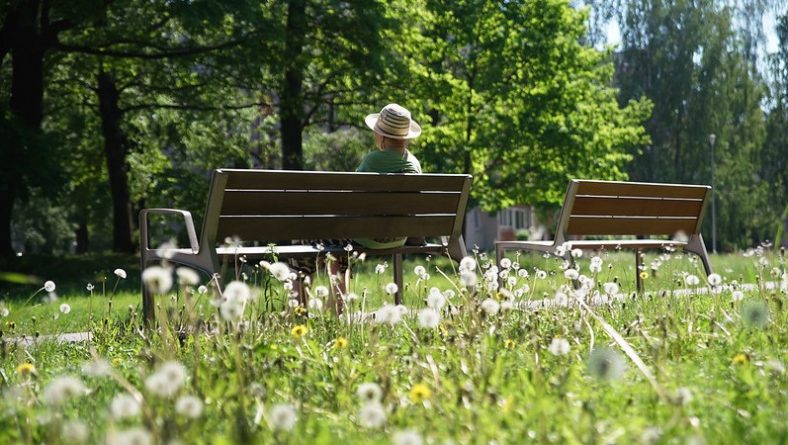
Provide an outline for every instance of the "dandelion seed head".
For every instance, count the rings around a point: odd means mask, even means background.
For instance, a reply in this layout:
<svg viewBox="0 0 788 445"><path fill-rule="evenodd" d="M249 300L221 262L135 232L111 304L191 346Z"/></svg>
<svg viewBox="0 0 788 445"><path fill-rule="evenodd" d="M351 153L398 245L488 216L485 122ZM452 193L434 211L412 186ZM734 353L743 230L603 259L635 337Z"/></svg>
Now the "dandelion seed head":
<svg viewBox="0 0 788 445"><path fill-rule="evenodd" d="M394 433L392 437L392 441L394 445L423 445L423 440L421 435L417 432L413 430L402 430Z"/></svg>
<svg viewBox="0 0 788 445"><path fill-rule="evenodd" d="M329 295L329 291L328 287L321 285L314 287L314 292L316 297L320 298L324 298L328 296Z"/></svg>
<svg viewBox="0 0 788 445"><path fill-rule="evenodd" d="M69 400L75 398L83 396L87 393L87 388L79 378L73 376L66 375L54 378L44 389L42 393L42 399L48 406L57 407L62 405Z"/></svg>
<svg viewBox="0 0 788 445"><path fill-rule="evenodd" d="M481 309L489 316L494 316L499 312L500 308L500 304L495 300L491 298L486 298L481 304Z"/></svg>
<svg viewBox="0 0 788 445"><path fill-rule="evenodd" d="M68 420L63 423L61 430L61 439L63 443L75 445L87 443L90 435L88 427L82 421L74 419L75 420Z"/></svg>
<svg viewBox="0 0 788 445"><path fill-rule="evenodd" d="M699 278L695 275L691 274L688 274L685 278L685 283L689 286L697 286L700 282Z"/></svg>
<svg viewBox="0 0 788 445"><path fill-rule="evenodd" d="M290 275L291 271L288 265L282 262L276 262L271 264L268 268L268 270L275 279L281 282L283 282L290 279Z"/></svg>
<svg viewBox="0 0 788 445"><path fill-rule="evenodd" d="M500 264L501 269L510 269L512 265L512 261L508 258L502 258L500 261L499 266Z"/></svg>
<svg viewBox="0 0 788 445"><path fill-rule="evenodd" d="M276 431L288 431L292 430L296 423L297 417L295 408L289 404L278 404L271 407L268 414L269 427Z"/></svg>
<svg viewBox="0 0 788 445"><path fill-rule="evenodd" d="M570 280L576 280L579 276L579 272L575 269L571 268L564 270L564 277Z"/></svg>
<svg viewBox="0 0 788 445"><path fill-rule="evenodd" d="M446 299L439 289L433 287L427 298L427 303L428 307L435 309L439 311L444 307L446 303Z"/></svg>
<svg viewBox="0 0 788 445"><path fill-rule="evenodd" d="M380 428L385 425L386 419L386 412L382 405L377 400L363 404L359 412L359 422L364 428L375 429Z"/></svg>
<svg viewBox="0 0 788 445"><path fill-rule="evenodd" d="M142 427L134 427L126 430L118 431L108 433L107 442L108 445L149 445L153 444L153 439L151 433L146 429Z"/></svg>
<svg viewBox="0 0 788 445"><path fill-rule="evenodd" d="M537 269L535 273L536 277L541 280L541 279L545 279L547 277L547 273L545 271L538 269Z"/></svg>
<svg viewBox="0 0 788 445"><path fill-rule="evenodd" d="M524 278L528 278L529 274L527 270L525 269L519 269L517 273L519 277Z"/></svg>
<svg viewBox="0 0 788 445"><path fill-rule="evenodd" d="M613 282L608 282L603 285L604 292L608 295L612 296L618 294L619 290L619 287L617 283Z"/></svg>
<svg viewBox="0 0 788 445"><path fill-rule="evenodd" d="M470 256L466 256L460 261L459 270L461 272L465 271L466 272L475 272L477 265L476 260Z"/></svg>
<svg viewBox="0 0 788 445"><path fill-rule="evenodd" d="M425 267L421 265L418 265L414 267L414 273L417 277L422 278L427 273Z"/></svg>
<svg viewBox="0 0 788 445"><path fill-rule="evenodd" d="M616 380L621 377L626 370L626 363L620 353L614 350L607 348L595 348L591 353L588 360L588 371L591 376L598 379L608 381Z"/></svg>
<svg viewBox="0 0 788 445"><path fill-rule="evenodd" d="M387 295L392 295L396 294L399 289L396 283L391 282L387 284L386 284L384 289Z"/></svg>
<svg viewBox="0 0 788 445"><path fill-rule="evenodd" d="M190 268L184 267L178 267L176 270L176 274L178 278L178 283L182 286L195 286L199 284L200 280L199 274L194 270Z"/></svg>
<svg viewBox="0 0 788 445"><path fill-rule="evenodd" d="M233 301L228 301L221 302L220 307L220 314L223 319L230 322L235 322L241 319L243 315L244 309L244 304Z"/></svg>
<svg viewBox="0 0 788 445"><path fill-rule="evenodd" d="M117 267L114 271L114 273L118 278L122 279L126 279L127 277L127 273L124 269L118 268Z"/></svg>
<svg viewBox="0 0 788 445"><path fill-rule="evenodd" d="M734 290L731 295L732 299L732 301L736 302L744 299L744 294L742 291L738 290Z"/></svg>
<svg viewBox="0 0 788 445"><path fill-rule="evenodd" d="M583 256L583 252L582 249L576 248L571 250L571 256L575 258L579 258Z"/></svg>
<svg viewBox="0 0 788 445"><path fill-rule="evenodd" d="M548 348L548 351L552 354L556 356L560 356L568 354L570 350L570 346L568 340L561 338L554 338Z"/></svg>
<svg viewBox="0 0 788 445"><path fill-rule="evenodd" d="M323 308L323 302L321 299L317 298L313 298L309 300L308 304L308 308L311 310L318 312L322 312Z"/></svg>
<svg viewBox="0 0 788 445"><path fill-rule="evenodd" d="M769 322L769 309L765 302L761 300L750 300L742 306L742 318L745 324L748 326L756 328L764 328Z"/></svg>
<svg viewBox="0 0 788 445"><path fill-rule="evenodd" d="M110 376L112 372L112 368L111 364L107 361L101 358L96 359L84 362L81 368L82 373L88 376L93 377L103 377Z"/></svg>
<svg viewBox="0 0 788 445"><path fill-rule="evenodd" d="M722 282L721 276L719 274L713 273L709 275L708 275L707 279L709 284L712 286L719 286Z"/></svg>
<svg viewBox="0 0 788 445"><path fill-rule="evenodd" d="M172 288L173 282L172 274L170 269L159 266L151 266L142 271L142 280L149 291L155 294L166 294Z"/></svg>
<svg viewBox="0 0 788 445"><path fill-rule="evenodd" d="M467 271L462 271L459 276L461 285L465 287L471 287L476 285L478 280L477 276L475 272Z"/></svg>
<svg viewBox="0 0 788 445"><path fill-rule="evenodd" d="M145 386L147 390L156 395L162 397L167 398L171 397L177 393L185 382L187 374L186 368L178 362L174 361L168 361L163 364L152 374L145 379Z"/></svg>
<svg viewBox="0 0 788 445"><path fill-rule="evenodd" d="M677 405L684 406L688 405L692 400L693 396L691 391L685 387L680 387L676 392L674 396L674 401Z"/></svg>
<svg viewBox="0 0 788 445"><path fill-rule="evenodd" d="M110 404L110 412L113 418L119 420L138 416L141 412L141 405L135 398L127 394L119 394L113 398Z"/></svg>
<svg viewBox="0 0 788 445"><path fill-rule="evenodd" d="M386 269L386 265L384 264L377 264L375 268L375 273L378 274L382 274L384 273Z"/></svg>
<svg viewBox="0 0 788 445"><path fill-rule="evenodd" d="M177 400L175 406L176 413L188 418L193 419L199 418L203 410L203 403L199 398L191 395L184 395Z"/></svg>
<svg viewBox="0 0 788 445"><path fill-rule="evenodd" d="M419 326L424 329L436 329L440 322L440 315L435 309L431 308L426 308L419 311L418 318Z"/></svg>
<svg viewBox="0 0 788 445"><path fill-rule="evenodd" d="M66 314L70 313L71 309L70 305L65 303L64 303L62 304L61 304L59 309L61 313Z"/></svg>
<svg viewBox="0 0 788 445"><path fill-rule="evenodd" d="M251 290L247 284L241 281L233 281L228 283L223 293L226 302L238 305L244 305L250 298L251 294Z"/></svg>
<svg viewBox="0 0 788 445"><path fill-rule="evenodd" d="M371 382L367 382L360 384L356 392L356 393L360 400L364 402L380 402L382 397L382 391L379 385L375 383Z"/></svg>

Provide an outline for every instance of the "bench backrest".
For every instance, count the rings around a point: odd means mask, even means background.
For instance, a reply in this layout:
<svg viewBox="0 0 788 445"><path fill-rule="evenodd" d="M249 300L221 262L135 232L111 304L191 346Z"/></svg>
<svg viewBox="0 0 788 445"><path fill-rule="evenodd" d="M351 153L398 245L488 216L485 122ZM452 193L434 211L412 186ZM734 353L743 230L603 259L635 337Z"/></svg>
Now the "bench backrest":
<svg viewBox="0 0 788 445"><path fill-rule="evenodd" d="M203 228L203 240L210 247L228 236L236 236L245 241L267 241L297 239L383 238L409 236L449 236L456 240L460 236L471 183L470 175L428 174L393 174L264 170L219 169L213 173Z"/></svg>
<svg viewBox="0 0 788 445"><path fill-rule="evenodd" d="M581 180L571 180L559 221L557 237L565 240L567 236L598 235L633 235L638 236L673 235L681 231L688 236L699 233L705 208L711 192L711 187L694 185Z"/></svg>

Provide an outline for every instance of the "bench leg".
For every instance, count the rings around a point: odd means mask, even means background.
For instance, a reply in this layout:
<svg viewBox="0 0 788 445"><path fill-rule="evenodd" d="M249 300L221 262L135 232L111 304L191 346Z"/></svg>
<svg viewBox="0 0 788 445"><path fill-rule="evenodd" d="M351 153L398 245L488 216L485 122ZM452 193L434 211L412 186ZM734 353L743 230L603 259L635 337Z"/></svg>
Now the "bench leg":
<svg viewBox="0 0 788 445"><path fill-rule="evenodd" d="M636 282L637 290L638 294L642 294L644 289L643 282L641 275L642 264L641 249L635 249L635 256L636 262L635 260L636 270Z"/></svg>
<svg viewBox="0 0 788 445"><path fill-rule="evenodd" d="M393 254L393 265L394 281L398 289L394 296L396 305L402 304L403 282L403 269L402 271L403 255L401 254Z"/></svg>
<svg viewBox="0 0 788 445"><path fill-rule="evenodd" d="M693 253L699 257L704 267L705 272L707 276L713 273L706 248L701 234L695 234L697 235L692 235L689 241L684 248L685 251Z"/></svg>
<svg viewBox="0 0 788 445"><path fill-rule="evenodd" d="M155 304L154 297L146 285L144 281L141 280L142 292L142 305L144 324L145 327L150 329L155 327ZM143 253L141 260L141 272L145 271L149 264Z"/></svg>

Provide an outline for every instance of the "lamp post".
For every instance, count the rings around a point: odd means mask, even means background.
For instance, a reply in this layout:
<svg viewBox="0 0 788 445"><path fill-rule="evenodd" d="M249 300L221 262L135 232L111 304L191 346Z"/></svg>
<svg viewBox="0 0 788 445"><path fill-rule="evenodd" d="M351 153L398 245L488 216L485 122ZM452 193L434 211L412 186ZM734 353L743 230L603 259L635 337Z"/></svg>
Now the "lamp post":
<svg viewBox="0 0 788 445"><path fill-rule="evenodd" d="M708 139L710 147L711 159L711 180L712 194L711 198L712 226L712 252L716 254L717 250L716 249L717 245L716 240L716 205L715 170L715 164L714 153L715 149L716 135L712 133L709 135Z"/></svg>

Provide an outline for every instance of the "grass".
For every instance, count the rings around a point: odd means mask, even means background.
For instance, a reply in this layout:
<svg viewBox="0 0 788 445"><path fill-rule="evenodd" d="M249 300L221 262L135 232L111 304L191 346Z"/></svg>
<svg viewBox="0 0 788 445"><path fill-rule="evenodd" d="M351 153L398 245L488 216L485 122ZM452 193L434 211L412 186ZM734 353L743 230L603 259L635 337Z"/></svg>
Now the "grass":
<svg viewBox="0 0 788 445"><path fill-rule="evenodd" d="M631 253L604 254L602 272L590 274L588 258L579 259L580 271L596 279L591 291L604 292L604 283L618 282L620 296L595 305L591 293L577 304L578 290L565 277L559 261L535 256L516 258L530 275L517 278L514 290L528 284L528 291L514 301L517 308L488 315L486 299L505 304L510 294L486 290L481 269L477 291L465 290L451 264L439 259L406 261L405 303L413 312L394 325L342 320L328 314L289 309L282 285L258 268L245 270L261 295L245 307L242 321L226 323L211 302L212 292L201 295L190 286L158 298L158 331L141 329L138 284L133 258L92 259L59 278L56 303L42 303L38 294L26 303L42 284L9 287L3 297L10 313L3 321L1 443L68 443L69 437L92 443L120 443L136 430L142 443L167 443L173 439L188 443L408 443L402 431L411 431L425 443L675 443L784 443L788 438L784 417L788 403L784 357L788 340L786 295L772 269L785 273L784 259L768 252L747 257L733 254L711 258L726 284L755 283L735 302L732 287L712 293L696 263L677 253L648 254L646 266L659 259L662 265L647 273L645 295L633 295L635 269ZM382 289L391 276L374 274L376 259L357 267L350 289L363 297L349 305L348 315L364 307L375 309L392 300ZM432 287L454 292L437 328L421 328L417 315ZM33 346L9 342L9 337L87 330L95 335L92 344L46 342ZM150 382L164 363L175 360L186 368L185 382L170 375L174 395L164 398ZM79 376L90 393L58 405L51 398L61 375ZM142 412L126 419L112 415L111 402L121 393L140 398ZM108 377L85 376L81 366L97 357L106 360L114 369ZM383 393L379 402L364 401L355 393L365 381L377 384ZM195 419L177 402L183 395L196 395L204 409ZM23 273L50 279L46 258L28 265ZM275 406L289 406L297 417L291 429L276 412ZM550 352L553 338L569 341L569 353L560 356ZM367 422L374 407L381 407L385 421L373 429ZM115 267L129 268L129 276L113 292ZM418 264L428 268L429 280L418 279L411 270ZM77 422L86 427L87 437L68 436ZM686 274L701 276L700 287L686 286ZM608 372L620 362L627 368L619 377ZM90 296L85 287L88 280L101 285ZM27 375L24 363L32 364L37 372ZM548 273L545 279L535 278L537 268ZM71 305L69 314L59 312L62 303ZM765 313L770 317L764 325L756 315ZM568 295L563 308L557 292ZM321 276L311 288L328 282ZM478 256L480 266L489 262Z"/></svg>

